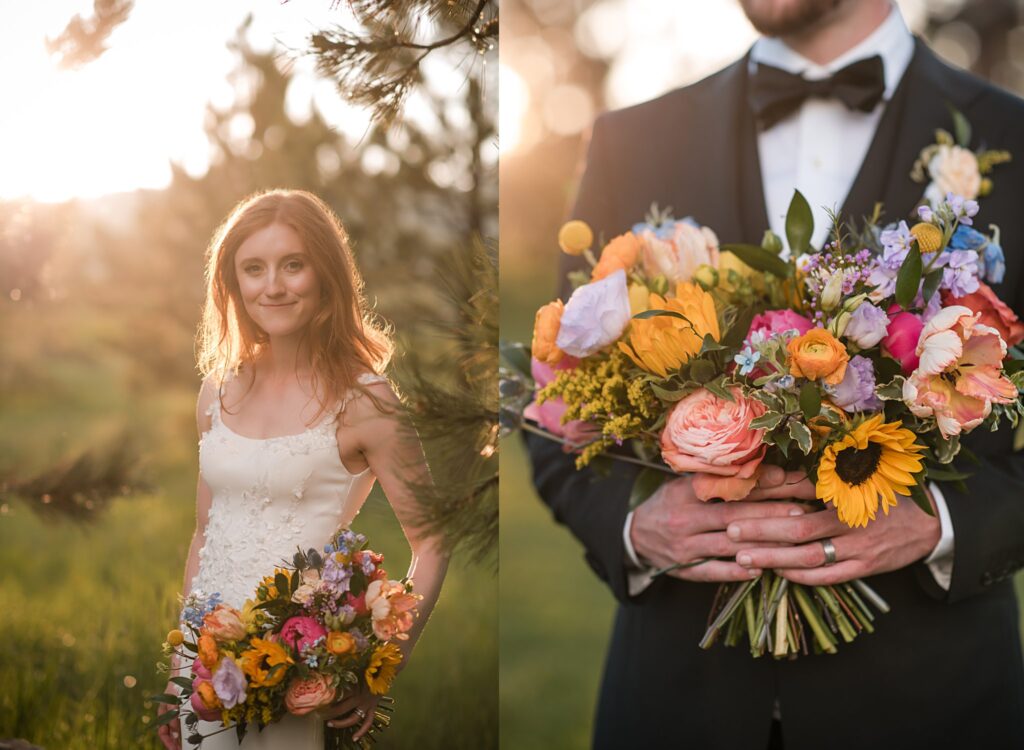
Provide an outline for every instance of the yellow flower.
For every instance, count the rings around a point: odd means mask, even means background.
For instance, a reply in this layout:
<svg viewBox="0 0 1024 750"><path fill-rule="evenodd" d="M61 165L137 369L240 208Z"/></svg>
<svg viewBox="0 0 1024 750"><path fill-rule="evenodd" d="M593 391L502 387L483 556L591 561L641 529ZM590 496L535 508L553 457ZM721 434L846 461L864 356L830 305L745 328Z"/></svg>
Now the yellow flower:
<svg viewBox="0 0 1024 750"><path fill-rule="evenodd" d="M556 346L556 341L560 327L561 318L564 310L564 306L561 300L556 300L541 307L536 313L533 337L531 347L532 356L539 361L552 365L556 364L564 357L564 352Z"/></svg>
<svg viewBox="0 0 1024 750"><path fill-rule="evenodd" d="M178 629L174 629L168 632L166 640L171 647L179 647L184 641L184 635L182 631Z"/></svg>
<svg viewBox="0 0 1024 750"><path fill-rule="evenodd" d="M628 343L619 341L619 348L631 358L637 366L644 370L666 377L699 352L704 336L710 334L716 342L721 338L713 297L695 284L682 282L677 285L675 298L666 300L659 295L652 293L649 298L649 309L667 310L683 315L685 319L673 316L660 316L644 319L634 319L631 324Z"/></svg>
<svg viewBox="0 0 1024 750"><path fill-rule="evenodd" d="M622 269L628 274L636 262L641 248L640 240L631 231L613 238L603 249L599 260L592 272L592 280L596 281L604 278L617 270Z"/></svg>
<svg viewBox="0 0 1024 750"><path fill-rule="evenodd" d="M259 638L251 638L252 647L241 654L241 663L242 671L248 676L253 687L274 686L281 682L287 671L286 665L293 664L293 660L280 644ZM273 669L280 665L285 665L285 668Z"/></svg>
<svg viewBox="0 0 1024 750"><path fill-rule="evenodd" d="M402 653L398 646L390 642L379 645L372 654L365 672L365 679L371 693L377 695L383 695L389 690L392 682L397 673L397 667L402 661Z"/></svg>
<svg viewBox="0 0 1024 750"><path fill-rule="evenodd" d="M884 415L878 414L866 420L840 440L827 446L818 467L816 489L819 499L835 505L840 521L852 527L865 526L869 520L874 520L880 501L884 513L888 515L889 507L897 504L896 494L907 495L915 482L913 475L920 472L922 468L920 452L924 449L915 444L915 434L903 427L901 422L883 423Z"/></svg>
<svg viewBox="0 0 1024 750"><path fill-rule="evenodd" d="M838 385L844 378L849 357L844 346L826 329L814 328L803 335L790 340L787 345L787 350L790 357L790 372L793 376L815 381L822 377L828 385Z"/></svg>
<svg viewBox="0 0 1024 750"><path fill-rule="evenodd" d="M922 255L933 253L942 248L943 233L939 228L931 223L918 223L911 227L910 231L918 241L919 249Z"/></svg>
<svg viewBox="0 0 1024 750"><path fill-rule="evenodd" d="M635 315L648 309L648 305L649 291L646 286L638 283L633 283L628 286L628 293L629 297L631 314Z"/></svg>
<svg viewBox="0 0 1024 750"><path fill-rule="evenodd" d="M719 279L718 286L726 292L732 292L736 289L729 281L729 270L733 270L743 279L747 279L754 290L759 292L764 290L764 283L763 274L759 272L739 259L736 255L728 251L722 251L719 258L718 267Z"/></svg>
<svg viewBox="0 0 1024 750"><path fill-rule="evenodd" d="M593 240L593 232L586 222L579 220L573 220L563 224L558 235L558 242L564 253L571 255L579 255L591 247Z"/></svg>

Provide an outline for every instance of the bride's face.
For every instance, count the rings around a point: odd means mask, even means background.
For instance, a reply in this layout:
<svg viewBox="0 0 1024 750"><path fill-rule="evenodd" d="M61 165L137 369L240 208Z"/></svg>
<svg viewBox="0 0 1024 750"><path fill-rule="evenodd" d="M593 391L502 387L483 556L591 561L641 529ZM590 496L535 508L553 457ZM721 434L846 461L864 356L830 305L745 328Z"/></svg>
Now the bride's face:
<svg viewBox="0 0 1024 750"><path fill-rule="evenodd" d="M308 324L320 304L320 284L309 258L297 233L288 226L275 223L255 232L242 243L235 256L234 264L245 309L254 322L271 337L286 336L296 333Z"/></svg>

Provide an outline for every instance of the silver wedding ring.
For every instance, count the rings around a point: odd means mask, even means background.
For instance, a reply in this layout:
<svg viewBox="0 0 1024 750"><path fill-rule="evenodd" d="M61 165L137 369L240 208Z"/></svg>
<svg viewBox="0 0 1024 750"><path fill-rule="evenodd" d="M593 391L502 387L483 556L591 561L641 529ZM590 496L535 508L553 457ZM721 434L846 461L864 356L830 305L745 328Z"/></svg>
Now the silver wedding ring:
<svg viewBox="0 0 1024 750"><path fill-rule="evenodd" d="M836 550L832 540L828 538L820 540L825 557L824 566L828 566L833 565L836 561Z"/></svg>
<svg viewBox="0 0 1024 750"><path fill-rule="evenodd" d="M361 707L357 707L352 711L361 719L359 720L364 720L366 717L366 713Z"/></svg>

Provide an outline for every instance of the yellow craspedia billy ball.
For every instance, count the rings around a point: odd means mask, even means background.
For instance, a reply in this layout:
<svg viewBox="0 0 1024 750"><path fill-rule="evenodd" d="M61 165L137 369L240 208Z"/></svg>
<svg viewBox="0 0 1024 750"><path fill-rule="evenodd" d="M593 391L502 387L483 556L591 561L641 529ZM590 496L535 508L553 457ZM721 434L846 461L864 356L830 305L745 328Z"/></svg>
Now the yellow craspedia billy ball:
<svg viewBox="0 0 1024 750"><path fill-rule="evenodd" d="M184 643L184 635L182 631L178 629L172 629L167 635L166 641L171 646L176 648Z"/></svg>
<svg viewBox="0 0 1024 750"><path fill-rule="evenodd" d="M578 256L593 245L593 233L590 227L586 222L579 220L573 220L563 224L558 235L558 242L562 251L570 255Z"/></svg>
<svg viewBox="0 0 1024 750"><path fill-rule="evenodd" d="M922 255L936 252L942 248L943 234L939 228L932 224L923 222L914 225L910 230L917 240Z"/></svg>

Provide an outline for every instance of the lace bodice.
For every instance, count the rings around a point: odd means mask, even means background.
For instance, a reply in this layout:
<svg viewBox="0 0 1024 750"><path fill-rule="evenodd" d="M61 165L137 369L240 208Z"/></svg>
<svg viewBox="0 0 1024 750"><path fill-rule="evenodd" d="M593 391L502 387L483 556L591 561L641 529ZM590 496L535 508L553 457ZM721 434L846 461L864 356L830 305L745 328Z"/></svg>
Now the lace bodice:
<svg viewBox="0 0 1024 750"><path fill-rule="evenodd" d="M221 419L221 404L219 396L210 407L211 429L203 434L199 442L200 472L213 494L203 546L199 552L199 569L191 585L207 594L219 592L224 602L239 608L252 594L261 577L272 573L274 566L290 561L297 549L321 548L336 528L352 523L375 481L369 468L356 475L346 469L340 458L336 437L337 417L351 397L333 406L315 426L299 434L261 439L246 437L232 431ZM381 376L367 374L359 378L362 384L385 381Z"/></svg>

